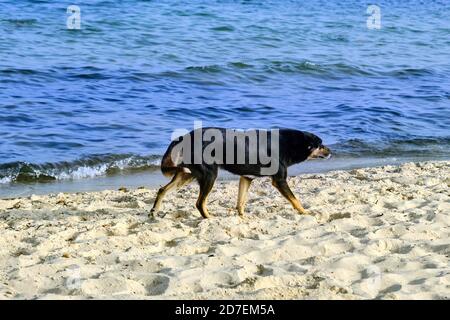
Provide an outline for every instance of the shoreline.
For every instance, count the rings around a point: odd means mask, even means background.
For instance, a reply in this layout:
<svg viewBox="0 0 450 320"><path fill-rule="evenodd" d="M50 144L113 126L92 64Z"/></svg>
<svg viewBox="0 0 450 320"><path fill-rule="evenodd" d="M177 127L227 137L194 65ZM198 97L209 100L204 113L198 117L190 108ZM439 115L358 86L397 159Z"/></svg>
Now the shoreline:
<svg viewBox="0 0 450 320"><path fill-rule="evenodd" d="M106 190L114 190L123 187L134 189L141 187L156 188L167 183L170 180L162 175L158 166L158 169L133 172L121 172L111 175L101 175L89 178L75 179L65 179L46 182L35 182L25 183L19 182L0 184L0 199L5 199L35 195L44 195L54 193L92 192ZM288 172L289 176L296 176L306 174L318 174L331 172L339 170L345 170L369 168L374 168L387 165L399 165L409 162L440 161L449 161L450 158L444 157L431 157L425 156L420 158L416 157L390 157L386 158L370 157L339 157L326 160L321 159L311 160L290 167ZM237 180L240 178L223 170L219 170L218 181L228 181Z"/></svg>
<svg viewBox="0 0 450 320"><path fill-rule="evenodd" d="M202 219L194 206L198 189L195 183L168 195L163 204L164 213L149 221L147 216L156 192L154 188L52 194L0 200L0 241L5 244L0 251L0 298L79 299L99 298L130 299L443 299L450 299L450 193L450 161L430 161L297 176L288 180L293 191L313 215L299 216L266 179L259 179L251 185L245 218L239 218L235 209L238 183L234 180L217 182L207 203L212 219Z"/></svg>

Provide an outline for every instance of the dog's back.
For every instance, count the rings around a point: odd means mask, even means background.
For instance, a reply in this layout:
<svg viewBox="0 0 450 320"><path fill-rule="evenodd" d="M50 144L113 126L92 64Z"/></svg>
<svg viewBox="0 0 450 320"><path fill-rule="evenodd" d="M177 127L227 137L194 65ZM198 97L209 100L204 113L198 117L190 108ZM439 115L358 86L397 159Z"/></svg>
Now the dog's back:
<svg viewBox="0 0 450 320"><path fill-rule="evenodd" d="M275 162L278 168L307 160L312 148L318 148L321 144L321 139L311 133L289 129L269 130L253 129L244 131L240 130L209 127L194 130L172 142L169 146L162 159L161 166L162 173L166 176L173 176L176 172L183 171L183 168L191 168L195 165L214 164L234 174L241 175L263 176L267 175L271 176L277 173L261 174L261 168L268 167Z"/></svg>

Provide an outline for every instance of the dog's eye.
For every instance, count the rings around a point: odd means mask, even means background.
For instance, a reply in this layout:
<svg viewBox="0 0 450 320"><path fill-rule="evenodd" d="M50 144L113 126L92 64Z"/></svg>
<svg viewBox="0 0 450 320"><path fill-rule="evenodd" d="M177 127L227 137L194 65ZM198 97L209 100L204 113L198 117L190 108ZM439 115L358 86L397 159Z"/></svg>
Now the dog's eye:
<svg viewBox="0 0 450 320"><path fill-rule="evenodd" d="M312 148L312 146L308 146L308 150L311 150Z"/></svg>

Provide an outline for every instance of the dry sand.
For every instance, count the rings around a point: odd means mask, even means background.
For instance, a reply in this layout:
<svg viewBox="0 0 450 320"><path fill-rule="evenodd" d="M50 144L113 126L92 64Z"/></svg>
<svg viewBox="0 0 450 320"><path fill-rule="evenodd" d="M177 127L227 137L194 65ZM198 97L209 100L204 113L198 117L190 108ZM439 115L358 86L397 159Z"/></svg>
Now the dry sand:
<svg viewBox="0 0 450 320"><path fill-rule="evenodd" d="M299 216L265 179L255 181L250 190L246 218L240 219L234 209L237 193L237 181L217 183L209 201L209 208L213 218L204 221L194 207L198 189L195 183L168 196L163 205L165 215L149 221L147 214L155 195L155 190L145 189L37 196L0 201L0 297L6 299L38 298L51 299L69 298L160 299L248 298L253 299L450 299L450 231L449 162L426 162L293 177L288 180L293 190L314 216Z"/></svg>

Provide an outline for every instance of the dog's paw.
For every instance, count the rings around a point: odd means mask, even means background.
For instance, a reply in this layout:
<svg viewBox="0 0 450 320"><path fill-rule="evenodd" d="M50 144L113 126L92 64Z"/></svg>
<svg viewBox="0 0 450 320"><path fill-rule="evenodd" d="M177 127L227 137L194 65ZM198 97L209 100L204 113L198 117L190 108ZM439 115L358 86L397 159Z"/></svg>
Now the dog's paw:
<svg viewBox="0 0 450 320"><path fill-rule="evenodd" d="M310 216L315 218L318 223L323 223L328 222L329 216L329 215L326 211L322 211L313 210L309 211L309 213Z"/></svg>
<svg viewBox="0 0 450 320"><path fill-rule="evenodd" d="M165 213L159 210L151 209L148 215L149 219L156 219L157 217L162 218L166 215Z"/></svg>
<svg viewBox="0 0 450 320"><path fill-rule="evenodd" d="M247 222L251 220L249 216L247 215L238 215L239 219L238 221L243 222Z"/></svg>

